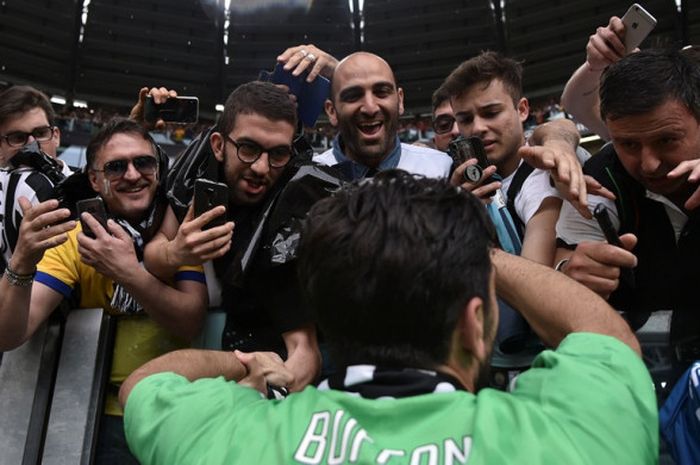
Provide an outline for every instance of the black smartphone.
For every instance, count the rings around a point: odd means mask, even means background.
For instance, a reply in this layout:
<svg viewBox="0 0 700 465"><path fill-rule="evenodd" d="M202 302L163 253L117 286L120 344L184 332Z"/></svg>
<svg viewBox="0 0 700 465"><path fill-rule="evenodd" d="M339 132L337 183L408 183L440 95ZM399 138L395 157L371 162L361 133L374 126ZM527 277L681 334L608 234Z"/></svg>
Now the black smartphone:
<svg viewBox="0 0 700 465"><path fill-rule="evenodd" d="M476 136L465 137L459 136L451 141L448 146L448 153L453 160L453 170L466 161L473 158L477 160L477 164L468 166L463 175L465 180L474 183L479 182L483 175L483 170L491 164L488 160L482 140ZM483 184L498 181L493 176Z"/></svg>
<svg viewBox="0 0 700 465"><path fill-rule="evenodd" d="M149 95L146 99L144 107L144 119L148 122L156 122L159 118L166 122L187 123L196 123L198 120L199 106L199 98L191 96L181 96L168 98L165 103L157 104L154 102L153 97Z"/></svg>
<svg viewBox="0 0 700 465"><path fill-rule="evenodd" d="M597 204L593 211L593 215L597 221L608 243L618 247L625 248L620 240L617 232L612 224L607 207L602 204ZM625 282L631 287L635 287L635 280L633 270L629 268L621 268L620 273L620 279Z"/></svg>
<svg viewBox="0 0 700 465"><path fill-rule="evenodd" d="M194 213L196 218L202 214L220 205L228 206L228 185L204 179L196 179L194 189ZM225 224L227 215L223 214L215 218L206 225L203 229L208 229Z"/></svg>
<svg viewBox="0 0 700 465"><path fill-rule="evenodd" d="M103 201L100 197L87 199L81 200L76 203L76 207L79 217L85 212L90 213L101 225L107 231L107 216ZM92 238L96 238L94 231L85 222L81 221L82 230L85 235Z"/></svg>

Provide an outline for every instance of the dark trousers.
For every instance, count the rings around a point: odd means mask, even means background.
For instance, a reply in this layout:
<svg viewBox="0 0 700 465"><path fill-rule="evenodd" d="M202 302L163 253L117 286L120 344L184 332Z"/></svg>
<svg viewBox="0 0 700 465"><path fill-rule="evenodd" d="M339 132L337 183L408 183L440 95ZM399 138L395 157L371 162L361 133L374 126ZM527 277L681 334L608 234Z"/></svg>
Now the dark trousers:
<svg viewBox="0 0 700 465"><path fill-rule="evenodd" d="M138 461L131 453L128 447L125 436L124 431L123 417L103 414L101 419L100 428L97 446L95 465L139 465Z"/></svg>

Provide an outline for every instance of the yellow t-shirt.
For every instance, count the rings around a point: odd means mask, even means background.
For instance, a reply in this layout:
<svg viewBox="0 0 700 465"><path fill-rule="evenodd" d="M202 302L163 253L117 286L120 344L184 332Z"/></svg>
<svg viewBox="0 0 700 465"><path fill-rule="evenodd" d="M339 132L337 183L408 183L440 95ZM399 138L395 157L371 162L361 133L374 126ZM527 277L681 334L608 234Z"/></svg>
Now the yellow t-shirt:
<svg viewBox="0 0 700 465"><path fill-rule="evenodd" d="M82 230L79 221L77 227L68 233L68 240L59 246L47 250L37 267L36 281L45 285L67 298L72 297L75 291L79 292L78 308L103 308L109 313L118 317L110 377L110 382L113 387L118 386L131 372L148 361L167 352L188 346L185 342L172 335L152 320L143 312L135 314L123 314L111 308L110 304L114 290L114 282L80 260L78 251L77 234ZM174 281L190 280L205 283L202 266L189 267L180 267ZM122 412L116 399L116 390L111 389L106 398L105 413L120 416Z"/></svg>

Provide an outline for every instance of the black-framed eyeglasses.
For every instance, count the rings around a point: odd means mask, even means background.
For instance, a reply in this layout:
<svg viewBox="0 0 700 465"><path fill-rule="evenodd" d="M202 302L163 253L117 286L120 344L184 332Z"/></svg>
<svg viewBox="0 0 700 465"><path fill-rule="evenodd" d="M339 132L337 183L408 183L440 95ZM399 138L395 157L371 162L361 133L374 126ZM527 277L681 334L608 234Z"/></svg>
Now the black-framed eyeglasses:
<svg viewBox="0 0 700 465"><path fill-rule="evenodd" d="M445 134L451 132L454 125L456 119L452 116L447 114L442 114L435 118L432 123L435 133L439 135Z"/></svg>
<svg viewBox="0 0 700 465"><path fill-rule="evenodd" d="M225 139L235 146L238 159L245 164L254 164L261 156L265 151L268 155L268 162L270 167L275 168L282 168L290 161L294 154L293 149L289 146L279 146L267 149L252 141L236 141L226 134Z"/></svg>
<svg viewBox="0 0 700 465"><path fill-rule="evenodd" d="M20 131L12 132L3 136L0 136L0 140L4 140L12 147L20 147L25 145L31 135L36 141L43 142L50 140L53 136L54 126L42 126L33 129L31 132L24 132Z"/></svg>
<svg viewBox="0 0 700 465"><path fill-rule="evenodd" d="M130 163L132 164L137 171L143 175L153 175L156 171L158 167L158 162L157 158L151 155L143 155L128 159L118 159L107 162L103 165L103 169L93 169L93 171L104 173L105 178L111 181L122 177L126 172Z"/></svg>

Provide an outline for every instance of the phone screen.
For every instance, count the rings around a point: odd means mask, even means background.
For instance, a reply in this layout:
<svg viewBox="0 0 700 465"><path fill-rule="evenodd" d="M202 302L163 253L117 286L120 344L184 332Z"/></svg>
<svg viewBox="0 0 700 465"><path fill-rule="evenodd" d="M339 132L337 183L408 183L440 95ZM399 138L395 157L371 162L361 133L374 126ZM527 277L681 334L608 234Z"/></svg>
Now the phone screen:
<svg viewBox="0 0 700 465"><path fill-rule="evenodd" d="M197 97L185 96L180 96L172 98L168 98L166 102L159 104L155 104L152 97L148 96L145 103L144 112L145 121L154 122L160 119L167 122L188 123L196 123L198 119L199 101Z"/></svg>

